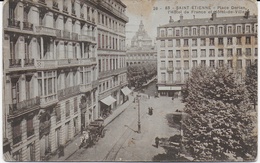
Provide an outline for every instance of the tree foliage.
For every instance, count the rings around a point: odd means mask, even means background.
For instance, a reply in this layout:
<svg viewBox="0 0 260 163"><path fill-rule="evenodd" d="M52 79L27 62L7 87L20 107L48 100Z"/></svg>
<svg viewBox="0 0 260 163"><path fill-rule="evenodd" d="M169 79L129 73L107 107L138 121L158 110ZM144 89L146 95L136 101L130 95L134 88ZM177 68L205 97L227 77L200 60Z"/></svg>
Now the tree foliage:
<svg viewBox="0 0 260 163"><path fill-rule="evenodd" d="M128 75L128 79L130 86L132 86L138 88L142 86L144 84L149 80L153 78L157 73L157 69L156 64L148 63L144 63L140 64L136 64L128 66L128 70L127 75Z"/></svg>
<svg viewBox="0 0 260 163"><path fill-rule="evenodd" d="M254 159L256 157L252 151L256 151L253 140L257 140L253 135L253 129L256 124L255 120L252 114L252 108L249 101L248 92L244 84L236 82L235 75L226 68L220 68L214 69L197 67L197 68L193 69L191 75L184 88L186 92L184 99L186 103L184 111L189 114L189 118L185 119L183 123L184 131L184 146L190 153L195 160L204 161L224 161L228 160L230 155L246 159L247 154L253 155Z"/></svg>
<svg viewBox="0 0 260 163"><path fill-rule="evenodd" d="M251 102L254 104L254 107L256 110L255 106L256 108L257 100L257 62L256 62L248 67L247 68L247 72L245 80L246 87L249 93L249 97Z"/></svg>

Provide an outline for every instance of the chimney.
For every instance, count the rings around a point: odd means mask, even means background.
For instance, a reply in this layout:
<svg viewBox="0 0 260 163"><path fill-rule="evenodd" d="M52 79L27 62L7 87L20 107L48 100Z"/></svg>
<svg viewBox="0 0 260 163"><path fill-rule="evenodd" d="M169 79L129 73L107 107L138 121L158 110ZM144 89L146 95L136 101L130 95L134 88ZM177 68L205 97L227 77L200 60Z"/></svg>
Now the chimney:
<svg viewBox="0 0 260 163"><path fill-rule="evenodd" d="M195 19L195 15L193 15L193 19Z"/></svg>
<svg viewBox="0 0 260 163"><path fill-rule="evenodd" d="M215 20L217 16L217 14L215 10L212 14L212 18L210 19Z"/></svg>
<svg viewBox="0 0 260 163"><path fill-rule="evenodd" d="M174 19L173 21L172 16L170 16L170 18L169 23L174 22Z"/></svg>
<svg viewBox="0 0 260 163"><path fill-rule="evenodd" d="M244 18L248 19L249 18L250 12L248 9L245 13Z"/></svg>
<svg viewBox="0 0 260 163"><path fill-rule="evenodd" d="M181 13L180 17L180 21L183 20L183 15Z"/></svg>

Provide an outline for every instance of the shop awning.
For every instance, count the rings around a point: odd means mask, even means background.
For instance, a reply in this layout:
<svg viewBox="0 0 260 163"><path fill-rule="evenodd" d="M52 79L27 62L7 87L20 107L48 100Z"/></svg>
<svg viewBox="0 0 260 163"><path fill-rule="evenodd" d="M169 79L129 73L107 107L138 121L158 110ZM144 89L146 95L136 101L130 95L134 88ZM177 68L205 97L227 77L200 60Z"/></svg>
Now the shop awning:
<svg viewBox="0 0 260 163"><path fill-rule="evenodd" d="M117 100L115 99L114 99L111 95L101 100L100 101L105 104L109 106Z"/></svg>
<svg viewBox="0 0 260 163"><path fill-rule="evenodd" d="M9 152L5 152L7 153L4 153L4 159L6 162L15 161L17 161L13 158L12 158L11 154Z"/></svg>
<svg viewBox="0 0 260 163"><path fill-rule="evenodd" d="M125 87L120 90L124 93L123 94L127 96L128 95L132 92L128 87Z"/></svg>
<svg viewBox="0 0 260 163"><path fill-rule="evenodd" d="M160 91L167 90L171 91L170 90L180 91L181 89L181 87L179 86L159 86L158 89Z"/></svg>

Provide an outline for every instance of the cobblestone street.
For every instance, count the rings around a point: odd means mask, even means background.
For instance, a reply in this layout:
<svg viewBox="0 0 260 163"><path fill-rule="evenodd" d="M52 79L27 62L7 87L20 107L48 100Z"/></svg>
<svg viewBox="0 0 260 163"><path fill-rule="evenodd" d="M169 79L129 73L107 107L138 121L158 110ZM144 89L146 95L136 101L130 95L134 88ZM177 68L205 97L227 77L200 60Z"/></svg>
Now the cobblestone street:
<svg viewBox="0 0 260 163"><path fill-rule="evenodd" d="M165 97L146 99L146 97L142 99L140 104L141 112L141 134L137 133L137 124L138 114L137 103L132 104L118 117L106 127L106 133L104 138L100 139L98 143L94 146L90 148L77 150L72 156L68 158L68 161L152 161L153 156L154 156L165 151L161 148L156 148L153 146L155 137L168 137L178 133L179 131L177 129L169 127L167 123L166 115L173 112L177 109L183 108L184 105L180 102L180 99L175 99L173 102L170 97ZM148 107L153 107L154 111L152 116L148 115Z"/></svg>

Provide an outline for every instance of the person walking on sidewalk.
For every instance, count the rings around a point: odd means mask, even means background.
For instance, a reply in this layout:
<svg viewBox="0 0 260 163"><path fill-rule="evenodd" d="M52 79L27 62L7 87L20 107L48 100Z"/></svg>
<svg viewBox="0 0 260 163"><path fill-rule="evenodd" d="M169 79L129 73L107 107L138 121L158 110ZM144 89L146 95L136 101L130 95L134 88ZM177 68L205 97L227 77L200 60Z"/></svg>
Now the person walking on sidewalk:
<svg viewBox="0 0 260 163"><path fill-rule="evenodd" d="M157 137L156 136L155 141L156 148L158 148L159 144L159 138Z"/></svg>

